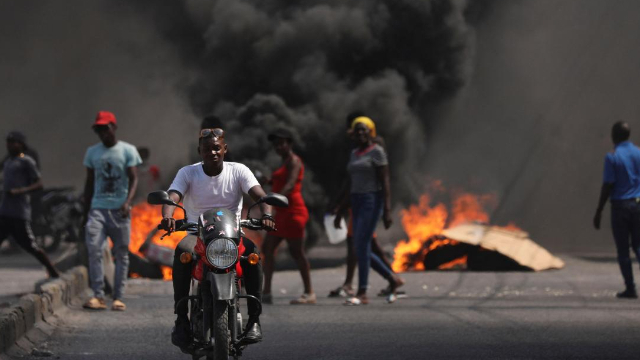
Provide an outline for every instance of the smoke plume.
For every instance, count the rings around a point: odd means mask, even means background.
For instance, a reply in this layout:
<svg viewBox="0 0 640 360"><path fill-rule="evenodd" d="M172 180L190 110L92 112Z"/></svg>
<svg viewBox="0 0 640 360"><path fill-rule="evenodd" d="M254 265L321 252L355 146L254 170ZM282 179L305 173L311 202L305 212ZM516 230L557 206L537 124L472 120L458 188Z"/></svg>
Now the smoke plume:
<svg viewBox="0 0 640 360"><path fill-rule="evenodd" d="M221 119L227 131L227 140L235 160L247 163L251 168L268 174L280 164L267 139L268 132L278 127L287 127L294 132L296 148L306 164L305 199L320 215L331 198L336 196L340 185L346 176L345 167L349 147L346 135L346 115L359 110L373 119L388 145L394 200L414 201L423 189L424 178L422 162L426 153L428 112L434 105L451 96L464 84L469 75L474 51L473 36L467 17L471 12L466 1L448 0L304 1L200 0L187 2L183 14L191 25L190 31L172 40L182 47L184 59L198 70L198 76L187 89L193 111L199 116L214 115Z"/></svg>

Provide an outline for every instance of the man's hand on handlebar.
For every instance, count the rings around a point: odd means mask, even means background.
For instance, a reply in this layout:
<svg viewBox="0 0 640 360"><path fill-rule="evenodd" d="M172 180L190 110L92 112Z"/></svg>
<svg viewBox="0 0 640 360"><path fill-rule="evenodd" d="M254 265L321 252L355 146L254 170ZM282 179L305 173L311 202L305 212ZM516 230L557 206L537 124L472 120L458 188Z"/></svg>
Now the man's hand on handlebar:
<svg viewBox="0 0 640 360"><path fill-rule="evenodd" d="M161 225L161 229L167 231L169 234L176 230L176 220L173 218L163 218L160 225Z"/></svg>
<svg viewBox="0 0 640 360"><path fill-rule="evenodd" d="M272 231L276 230L276 224L274 218L269 214L263 214L261 221L263 228L268 231Z"/></svg>

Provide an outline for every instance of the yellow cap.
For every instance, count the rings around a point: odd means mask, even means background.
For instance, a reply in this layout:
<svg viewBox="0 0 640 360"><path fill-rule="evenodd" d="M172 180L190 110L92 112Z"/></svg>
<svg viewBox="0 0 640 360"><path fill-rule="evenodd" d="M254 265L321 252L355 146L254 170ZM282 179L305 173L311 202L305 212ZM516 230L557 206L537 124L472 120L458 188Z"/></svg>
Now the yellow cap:
<svg viewBox="0 0 640 360"><path fill-rule="evenodd" d="M360 123L366 126L370 131L372 137L376 137L376 129L375 124L372 119L368 118L370 117L361 116L354 119L351 125L351 130L355 129L356 124Z"/></svg>

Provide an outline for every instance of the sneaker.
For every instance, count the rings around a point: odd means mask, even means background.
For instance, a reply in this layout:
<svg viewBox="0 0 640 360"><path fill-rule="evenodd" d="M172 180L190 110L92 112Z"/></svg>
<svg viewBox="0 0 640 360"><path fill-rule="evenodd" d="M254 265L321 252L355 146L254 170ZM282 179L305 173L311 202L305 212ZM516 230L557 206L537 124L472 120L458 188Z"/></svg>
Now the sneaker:
<svg viewBox="0 0 640 360"><path fill-rule="evenodd" d="M311 293L311 294L304 293L298 298L290 301L290 304L294 305L305 304L316 304L316 297L315 293Z"/></svg>
<svg viewBox="0 0 640 360"><path fill-rule="evenodd" d="M638 297L636 290L633 288L627 288L626 290L618 293L616 295L617 298L635 299L639 298Z"/></svg>
<svg viewBox="0 0 640 360"><path fill-rule="evenodd" d="M189 319L187 317L183 317L179 316L175 322L175 325L172 330L171 336L171 340L172 344L182 349L186 348L190 345L192 341L192 337Z"/></svg>
<svg viewBox="0 0 640 360"><path fill-rule="evenodd" d="M91 310L105 310L107 307L104 299L102 298L93 297L83 304L83 308Z"/></svg>
<svg viewBox="0 0 640 360"><path fill-rule="evenodd" d="M358 296L354 296L349 298L345 301L344 305L349 306L355 306L366 305L369 303L368 299L366 295L360 295Z"/></svg>
<svg viewBox="0 0 640 360"><path fill-rule="evenodd" d="M117 299L115 299L112 304L111 310L116 311L124 311L126 310L126 306L121 300Z"/></svg>

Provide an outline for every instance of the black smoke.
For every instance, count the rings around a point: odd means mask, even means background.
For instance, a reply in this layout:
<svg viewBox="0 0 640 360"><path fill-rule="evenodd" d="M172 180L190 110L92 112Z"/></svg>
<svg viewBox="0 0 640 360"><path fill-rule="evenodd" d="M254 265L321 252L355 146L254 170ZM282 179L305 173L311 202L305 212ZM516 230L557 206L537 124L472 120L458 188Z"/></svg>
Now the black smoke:
<svg viewBox="0 0 640 360"><path fill-rule="evenodd" d="M198 74L186 88L194 113L199 116L216 115L224 124L234 160L245 162L255 170L268 173L278 166L279 161L267 140L267 133L277 127L286 126L294 132L296 148L306 163L305 199L317 210L322 210L337 191L346 174L344 168L349 147L345 131L345 118L351 111L360 110L376 121L378 131L386 140L391 163L394 200L414 201L422 190L423 175L421 163L425 154L430 109L455 93L465 82L469 74L474 51L474 35L468 21L477 17L479 5L470 6L466 1L448 0L307 1L200 0L186 2L181 10L157 11L155 15L161 31L176 44L184 59Z"/></svg>
<svg viewBox="0 0 640 360"><path fill-rule="evenodd" d="M89 126L97 110L112 110L118 118L120 139L151 149L151 162L162 168L164 181L170 181L176 167L187 162L195 147L197 127L205 116L215 115L224 123L234 160L247 163L251 168L268 174L280 164L265 135L279 125L291 128L296 138L296 148L306 163L305 196L315 214L321 214L346 176L345 167L349 148L345 131L345 115L360 109L376 121L379 133L385 138L390 156L394 202L412 202L423 189L423 163L434 118L429 115L433 108L456 93L469 77L475 50L471 21L478 17L481 2L457 0L396 0L302 1L206 0L128 1L118 0L86 2L75 0L62 6L53 1L0 1L1 42L0 73L3 80L0 91L6 101L0 104L1 130L24 129L32 144L42 155L44 181L48 186L73 184L81 188L84 176L82 158L86 147L98 141Z"/></svg>

